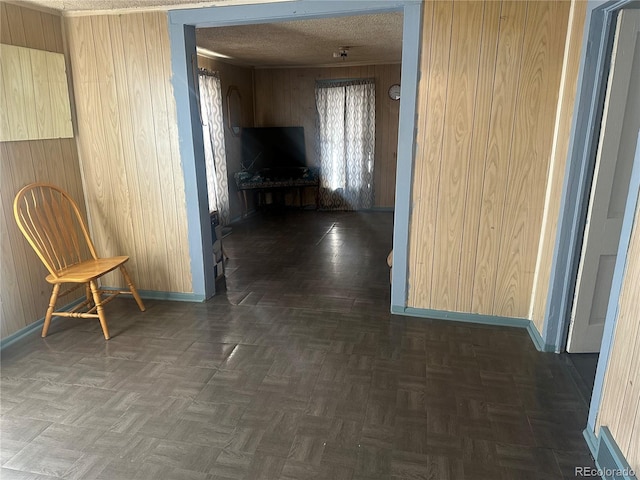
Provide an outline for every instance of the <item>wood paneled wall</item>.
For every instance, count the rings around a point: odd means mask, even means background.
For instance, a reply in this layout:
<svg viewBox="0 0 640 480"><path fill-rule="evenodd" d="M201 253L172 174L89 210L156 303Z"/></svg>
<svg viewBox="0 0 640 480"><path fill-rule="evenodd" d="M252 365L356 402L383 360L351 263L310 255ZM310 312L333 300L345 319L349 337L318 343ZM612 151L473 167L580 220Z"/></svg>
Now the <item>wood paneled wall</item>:
<svg viewBox="0 0 640 480"><path fill-rule="evenodd" d="M3 107L0 111L0 141L17 141L56 138L73 138L73 130L65 58L64 54L4 44L0 43L0 102Z"/></svg>
<svg viewBox="0 0 640 480"><path fill-rule="evenodd" d="M175 101L171 83L170 50L166 12L74 17L66 19L78 122L78 149L87 192L88 208L94 241L102 255L126 254L131 256L130 269L139 289L174 292L192 292L184 185L178 141ZM122 279L115 274L105 280L108 285L120 285Z"/></svg>
<svg viewBox="0 0 640 480"><path fill-rule="evenodd" d="M601 404L597 419L596 434L599 434L600 426L608 426L626 459L635 472L640 472L640 322L638 318L638 299L640 299L640 203L636 210L633 230L627 257L627 263L621 293L618 302L618 316L603 389Z"/></svg>
<svg viewBox="0 0 640 480"><path fill-rule="evenodd" d="M534 323L539 332L543 331L551 271L555 246L565 172L568 160L567 156L572 123L583 38L584 25L586 16L587 2L573 0L571 6L568 29L565 47L565 57L558 101L557 118L554 134L554 141L548 175L542 231L540 237L539 250L529 317Z"/></svg>
<svg viewBox="0 0 640 480"><path fill-rule="evenodd" d="M198 66L213 71L220 72L221 87L223 98L223 109L226 152L230 207L230 219L237 219L244 213L233 174L241 170L241 144L239 135L234 135L229 126L227 117L228 113L227 106L227 92L230 86L237 86L240 93L242 122L240 126L249 127L253 126L254 113L253 78L253 70L249 68L244 68L206 57L198 56Z"/></svg>
<svg viewBox="0 0 640 480"><path fill-rule="evenodd" d="M391 100L387 94L389 86L400 81L401 65L372 65L362 66L323 68L262 69L255 70L255 126L303 126L305 130L305 138L307 153L307 160L310 165L318 165L316 128L315 83L319 79L346 78L374 78L376 83L376 135L374 177L375 207L393 207L395 203L396 162L399 109L399 102Z"/></svg>
<svg viewBox="0 0 640 480"><path fill-rule="evenodd" d="M425 2L419 89L417 139L410 232L408 307L522 318L528 317L541 225L570 6L570 2L538 1L456 1Z"/></svg>
<svg viewBox="0 0 640 480"><path fill-rule="evenodd" d="M18 229L13 217L12 202L17 191L25 185L37 181L47 181L58 185L70 192L84 211L84 198L75 139L61 139L39 140L0 143L0 195L2 206L2 218L0 222L0 242L1 248L0 273L0 335L4 338L44 317L52 287L44 279L48 272ZM2 23L0 30L0 43L44 50L64 54L61 17L9 4L0 3L0 16ZM72 301L75 297L68 297L62 301Z"/></svg>

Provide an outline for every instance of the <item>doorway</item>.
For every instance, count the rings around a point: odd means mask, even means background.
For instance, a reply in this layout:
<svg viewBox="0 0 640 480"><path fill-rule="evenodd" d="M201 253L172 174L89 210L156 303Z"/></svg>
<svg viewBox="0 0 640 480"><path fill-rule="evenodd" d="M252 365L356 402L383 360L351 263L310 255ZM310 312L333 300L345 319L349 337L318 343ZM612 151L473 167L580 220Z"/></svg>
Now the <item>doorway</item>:
<svg viewBox="0 0 640 480"><path fill-rule="evenodd" d="M576 281L583 251L583 238L588 226L587 212L592 213L591 185L593 177L597 177L595 161L601 151L600 125L607 123L605 108L610 102L604 100L610 97L609 67L615 63L614 44L619 40L617 19L620 11L638 9L639 3L629 0L618 0L588 8L580 72L580 86L577 94L566 176L567 182L564 188L554 263L551 279L543 337L546 344L558 353L567 351L570 314L573 310ZM627 150L631 144L631 153L633 170L627 173L631 185L627 187L628 195L620 195L617 200L625 211L613 272L613 281L605 288L607 308L603 334L597 344L596 353L568 353L567 360L572 358L577 370L582 370L582 376L590 381L586 394L591 396L588 426L594 427L608 365L617 315L617 303L624 271L640 181L640 146L636 142L638 131L636 123L633 143L626 145ZM633 63L637 62L638 33L637 29L625 43L630 46L633 53L627 67L633 71ZM624 109L626 115L628 104L633 103L637 112L638 105L637 78L633 82L636 91L626 91ZM612 170L614 182L616 175L620 178L623 168L616 165ZM627 114L632 115L634 109L630 108ZM628 121L624 118L618 124Z"/></svg>
<svg viewBox="0 0 640 480"><path fill-rule="evenodd" d="M567 343L567 352L575 354L597 354L600 350L623 219L640 120L640 10L625 10L618 11L618 16L602 122L580 260Z"/></svg>
<svg viewBox="0 0 640 480"><path fill-rule="evenodd" d="M575 379L587 401L593 391L616 263L638 133L640 124L640 10L625 9L617 12L617 19L596 158L583 238L566 346L569 360L576 374Z"/></svg>
<svg viewBox="0 0 640 480"><path fill-rule="evenodd" d="M372 209L379 199L387 200L395 187L395 172L399 101L388 98L387 91L391 83L400 82L403 22L402 12L383 13L256 24L196 28L198 67L218 78L222 92L236 92L236 115L229 94L222 98L222 131L226 150L226 173L229 211L228 222L222 222L238 228L252 216L280 217L283 221L270 223L278 230L288 224L283 217L295 215L304 210L307 216L325 215L316 211L338 206ZM347 151L351 165L371 167L362 173L364 188L353 184L352 169L346 171L347 186L325 185L331 173L340 171L336 166L323 164L316 100L319 81L324 86L354 82L352 89L366 88L368 131L362 142L371 154L368 158L354 143L355 135L351 135ZM225 281L216 282L217 294L228 293L238 287L235 277L243 277L252 263L251 257L225 247L228 261L225 270ZM360 121L360 97L352 93L344 106ZM369 186L369 205L359 205L357 195ZM352 45L347 54L336 56L335 45ZM207 157L207 134L205 130L205 157ZM295 49L284 49L284 45L296 45ZM260 270L260 275L269 275L268 271ZM392 216L391 208L387 208L387 215Z"/></svg>
<svg viewBox="0 0 640 480"><path fill-rule="evenodd" d="M396 199L394 229L394 243L405 246L404 255L396 253L398 268L394 268L394 277L401 275L406 278L406 247L408 240L410 191L416 104L421 20L421 3L415 0L381 1L326 2L298 1L169 11L169 25L171 41L174 95L176 100L181 152L185 182L187 215L191 256L191 267L194 293L209 299L215 292L212 257L208 248L211 242L207 208L202 136L198 135L199 117L194 86L194 72L197 67L195 37L195 28L278 22L288 20L322 18L336 16L403 11L403 41L402 66L403 94L400 101L400 117L398 133ZM404 297L405 285L394 281L393 295Z"/></svg>

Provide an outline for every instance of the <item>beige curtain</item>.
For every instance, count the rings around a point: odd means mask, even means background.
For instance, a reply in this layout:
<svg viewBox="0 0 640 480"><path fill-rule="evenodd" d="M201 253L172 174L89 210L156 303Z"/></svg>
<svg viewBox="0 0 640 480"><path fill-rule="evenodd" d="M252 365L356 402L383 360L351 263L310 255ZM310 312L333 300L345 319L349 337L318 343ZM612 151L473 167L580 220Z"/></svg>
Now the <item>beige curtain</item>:
<svg viewBox="0 0 640 480"><path fill-rule="evenodd" d="M371 79L358 80L321 82L316 83L316 101L318 116L318 141L320 164L321 192L321 204L323 208L335 210L352 210L367 209L373 206L374 196L373 181L375 141L375 82Z"/></svg>
<svg viewBox="0 0 640 480"><path fill-rule="evenodd" d="M224 225L228 224L230 215L226 157L224 133L223 113L221 83L217 73L200 70L199 77L200 104L204 144L209 207L210 212L218 210L220 219L220 223Z"/></svg>

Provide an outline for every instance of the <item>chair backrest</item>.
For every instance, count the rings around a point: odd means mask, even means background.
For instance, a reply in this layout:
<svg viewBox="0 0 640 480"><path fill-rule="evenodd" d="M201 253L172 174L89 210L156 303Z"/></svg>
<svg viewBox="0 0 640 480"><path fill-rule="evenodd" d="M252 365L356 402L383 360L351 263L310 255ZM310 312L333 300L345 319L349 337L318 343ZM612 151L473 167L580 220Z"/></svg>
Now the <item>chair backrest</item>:
<svg viewBox="0 0 640 480"><path fill-rule="evenodd" d="M19 228L51 274L58 278L58 272L73 265L90 258L98 258L84 221L77 205L67 193L56 186L45 183L34 183L26 186L19 191L14 200L14 216Z"/></svg>

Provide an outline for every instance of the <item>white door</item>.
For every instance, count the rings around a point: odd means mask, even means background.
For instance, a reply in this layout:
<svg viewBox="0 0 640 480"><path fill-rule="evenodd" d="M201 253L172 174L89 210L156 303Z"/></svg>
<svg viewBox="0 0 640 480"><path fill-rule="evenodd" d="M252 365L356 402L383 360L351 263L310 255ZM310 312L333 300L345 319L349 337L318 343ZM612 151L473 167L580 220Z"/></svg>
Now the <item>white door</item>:
<svg viewBox="0 0 640 480"><path fill-rule="evenodd" d="M623 10L619 14L598 149L576 287L567 347L569 353L591 353L600 351L605 319L615 264L631 171L640 124L640 10Z"/></svg>

